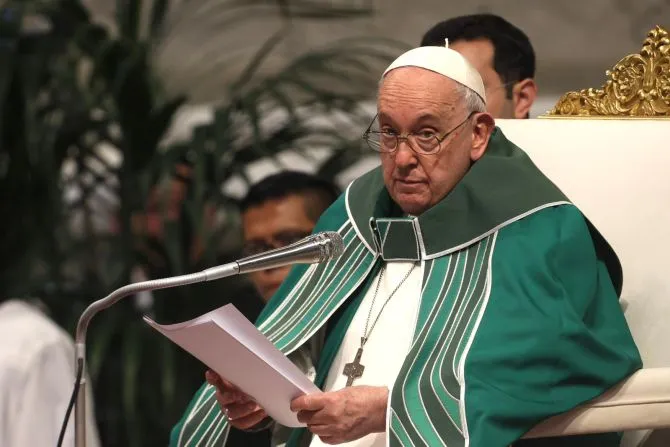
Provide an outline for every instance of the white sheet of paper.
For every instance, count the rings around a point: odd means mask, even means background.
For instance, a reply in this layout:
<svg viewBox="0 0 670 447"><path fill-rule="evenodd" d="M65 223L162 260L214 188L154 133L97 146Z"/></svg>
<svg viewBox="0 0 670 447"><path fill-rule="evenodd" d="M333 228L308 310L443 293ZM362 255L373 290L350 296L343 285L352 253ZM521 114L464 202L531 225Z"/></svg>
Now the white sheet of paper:
<svg viewBox="0 0 670 447"><path fill-rule="evenodd" d="M187 322L169 325L161 325L145 316L144 320L151 326L198 359L222 377L233 383L250 396L276 421L282 425L290 427L305 426L297 420L296 414L290 410L290 402L299 395L321 393L315 385L249 321L232 305L231 303Z"/></svg>

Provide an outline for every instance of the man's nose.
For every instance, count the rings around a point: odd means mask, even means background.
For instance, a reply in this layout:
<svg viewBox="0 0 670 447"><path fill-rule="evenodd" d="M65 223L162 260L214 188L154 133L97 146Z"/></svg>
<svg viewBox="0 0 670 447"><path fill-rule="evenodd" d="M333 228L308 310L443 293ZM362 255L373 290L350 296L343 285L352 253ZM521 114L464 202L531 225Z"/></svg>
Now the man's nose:
<svg viewBox="0 0 670 447"><path fill-rule="evenodd" d="M398 146L396 150L394 155L395 159L395 163L398 168L406 168L415 166L418 160L415 153L411 147L409 141L405 139L398 141Z"/></svg>

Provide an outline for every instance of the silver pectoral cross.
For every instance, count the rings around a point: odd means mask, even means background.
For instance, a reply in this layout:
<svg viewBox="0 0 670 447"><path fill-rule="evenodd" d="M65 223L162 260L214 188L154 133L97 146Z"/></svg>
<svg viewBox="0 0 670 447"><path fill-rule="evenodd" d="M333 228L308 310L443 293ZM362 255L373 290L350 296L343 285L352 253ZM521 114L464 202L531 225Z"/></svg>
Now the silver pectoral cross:
<svg viewBox="0 0 670 447"><path fill-rule="evenodd" d="M343 375L347 376L348 378L346 386L351 386L355 379L362 377L365 367L365 366L360 363L363 351L363 346L365 342L364 337L362 340L361 347L358 349L353 362L345 364L343 371Z"/></svg>

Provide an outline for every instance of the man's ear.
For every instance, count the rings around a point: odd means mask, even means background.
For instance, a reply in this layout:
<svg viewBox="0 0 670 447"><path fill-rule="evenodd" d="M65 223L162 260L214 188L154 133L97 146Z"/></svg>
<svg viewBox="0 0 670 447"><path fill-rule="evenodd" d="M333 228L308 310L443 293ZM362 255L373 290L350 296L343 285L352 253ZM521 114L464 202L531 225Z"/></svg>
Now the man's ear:
<svg viewBox="0 0 670 447"><path fill-rule="evenodd" d="M534 80L530 78L527 78L515 84L513 88L513 110L514 118L520 119L528 117L531 108L537 96L537 86Z"/></svg>
<svg viewBox="0 0 670 447"><path fill-rule="evenodd" d="M476 113L473 117L472 148L471 147L470 157L473 162L479 160L485 153L491 135L495 127L495 121L491 114L484 112L486 113Z"/></svg>

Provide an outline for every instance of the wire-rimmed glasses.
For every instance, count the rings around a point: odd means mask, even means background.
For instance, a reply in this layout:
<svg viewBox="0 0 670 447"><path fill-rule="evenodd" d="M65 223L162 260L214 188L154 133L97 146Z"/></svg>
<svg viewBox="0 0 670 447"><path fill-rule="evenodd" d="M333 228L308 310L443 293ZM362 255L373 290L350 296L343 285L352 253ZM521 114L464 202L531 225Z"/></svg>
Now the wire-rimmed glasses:
<svg viewBox="0 0 670 447"><path fill-rule="evenodd" d="M426 155L433 155L438 153L441 149L443 141L450 135L466 123L475 112L472 112L461 122L451 130L443 134L439 134L428 130L415 133L409 133L404 136L396 133L391 130L386 130L376 131L371 129L377 119L377 115L373 120L364 133L363 138L371 149L377 152L384 153L391 153L396 151L400 145L400 141L406 141L412 150L419 154Z"/></svg>

